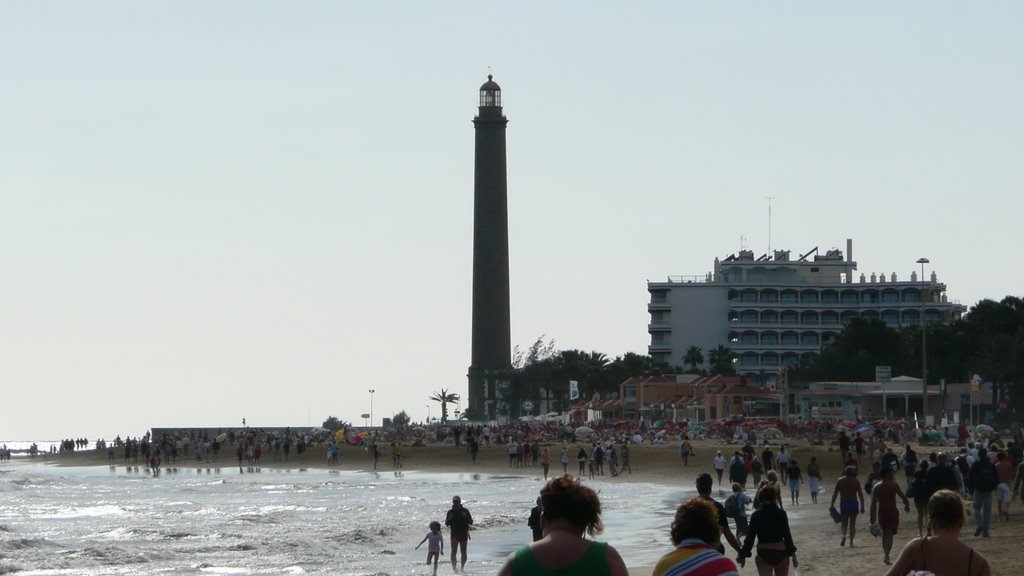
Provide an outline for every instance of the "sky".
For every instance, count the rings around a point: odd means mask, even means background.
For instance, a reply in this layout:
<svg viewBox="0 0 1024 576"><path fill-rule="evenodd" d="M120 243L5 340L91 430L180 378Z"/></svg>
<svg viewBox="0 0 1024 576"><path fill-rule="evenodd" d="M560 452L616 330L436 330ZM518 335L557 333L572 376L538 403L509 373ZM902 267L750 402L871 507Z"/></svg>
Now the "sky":
<svg viewBox="0 0 1024 576"><path fill-rule="evenodd" d="M595 350L611 357L648 350L646 281L710 272L714 260L740 250L843 248L851 237L860 271L908 276L925 256L952 299L968 305L1024 293L1024 267L1017 265L1022 207L1024 111L1024 4L1017 2L385 2L3 2L0 7L0 440L139 435L152 426L317 425L331 415L360 424L372 405L375 421L405 409L415 421L440 414L429 395L443 388L465 395L470 356L474 118L479 88L490 72L501 86L507 128L512 342L524 349L541 336L561 349Z"/></svg>

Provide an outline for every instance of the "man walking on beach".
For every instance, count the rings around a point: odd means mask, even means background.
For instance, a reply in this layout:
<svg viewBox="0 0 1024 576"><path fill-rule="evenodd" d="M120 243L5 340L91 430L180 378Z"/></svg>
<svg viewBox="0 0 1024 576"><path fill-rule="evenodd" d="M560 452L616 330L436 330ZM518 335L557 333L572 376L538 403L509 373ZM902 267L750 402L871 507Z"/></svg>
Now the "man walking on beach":
<svg viewBox="0 0 1024 576"><path fill-rule="evenodd" d="M865 496L860 483L857 479L857 466L846 466L842 477L837 481L831 501L830 508L834 508L837 497L840 501L841 528L842 532L841 546L845 546L847 538L847 531L849 531L850 548L854 546L853 541L856 529L856 518L858 514L863 514L865 510L864 502Z"/></svg>
<svg viewBox="0 0 1024 576"><path fill-rule="evenodd" d="M970 477L974 487L974 500L973 505L975 514L976 526L975 536L989 537L993 492L998 488L998 473L995 466L988 457L986 448L982 448L978 450L979 459L971 466ZM930 486L929 491L933 493Z"/></svg>
<svg viewBox="0 0 1024 576"><path fill-rule="evenodd" d="M739 542L731 530L728 520L728 515L723 504L719 503L710 496L713 488L713 481L711 475L707 473L701 473L696 480L696 486L699 497L712 503L718 512L717 517L721 535L737 553L742 549ZM719 541L717 550L724 555L725 551L724 545Z"/></svg>
<svg viewBox="0 0 1024 576"><path fill-rule="evenodd" d="M467 558L467 547L469 536L469 526L473 524L473 519L468 509L462 507L460 496L453 496L452 507L447 513L445 523L450 529L451 564L455 572L464 571ZM457 556L457 551L461 546L461 570L456 566Z"/></svg>
<svg viewBox="0 0 1024 576"><path fill-rule="evenodd" d="M722 455L720 450L718 451L713 463L718 479L718 484L721 485L723 473L725 469L726 465L726 461Z"/></svg>
<svg viewBox="0 0 1024 576"><path fill-rule="evenodd" d="M738 483L743 487L745 487L747 477L746 466L739 451L736 451L730 462L729 469L729 479L730 483Z"/></svg>

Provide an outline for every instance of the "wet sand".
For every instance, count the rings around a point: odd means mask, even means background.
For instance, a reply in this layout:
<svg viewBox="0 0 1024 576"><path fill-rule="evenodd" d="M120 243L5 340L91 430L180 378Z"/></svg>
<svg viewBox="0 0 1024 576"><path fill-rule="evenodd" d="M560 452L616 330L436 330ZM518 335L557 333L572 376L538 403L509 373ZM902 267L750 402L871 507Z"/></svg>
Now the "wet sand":
<svg viewBox="0 0 1024 576"><path fill-rule="evenodd" d="M813 505L805 482L801 494L800 512L812 511L799 521L791 523L802 575L871 576L884 574L888 567L884 564L880 538L872 537L867 529L867 515L858 518L855 547L840 547L840 527L830 519L828 508L835 480L840 476L840 462L838 452L800 442L794 442L786 446L803 468L813 454L818 457L824 479L818 503ZM642 482L691 487L700 472L713 472L711 463L717 449L727 456L739 447L735 445L722 445L709 440L694 442L695 455L690 457L689 466L683 466L675 446L631 446L632 473L613 478L607 475L588 482L597 485L606 482ZM477 464L472 464L464 445L407 446L404 460L405 470L428 470L438 472L463 472L470 470L491 474L519 473L525 469L509 468L505 446L482 447ZM989 539L973 537L975 525L971 515L961 538L989 561L994 575L1019 573L1024 554L1019 545L1024 533L1024 508L1019 499L1014 502L1009 523L993 516ZM288 462L264 456L261 466L265 468L328 468L323 447L313 447L299 460L293 453ZM92 450L71 454L50 455L44 461L58 465L107 465L107 453ZM372 468L372 458L363 448L345 446L341 452L341 463L334 468L345 470L366 470ZM908 541L917 536L916 513L912 507L910 514L901 513L900 527L894 543L892 557L894 561ZM218 462L198 463L190 459L179 459L177 467L225 467L238 465L231 449L223 452ZM552 456L551 474L560 473L560 443L548 446ZM658 558L651 558L649 563L630 566L630 574L649 575ZM379 464L380 470L392 470L390 448L384 447ZM570 473L574 471L577 445L570 445ZM740 574L749 575L758 574L751 560ZM790 492L783 488L784 508L790 509ZM920 455L928 454L932 448L914 446ZM602 537L615 546L615 534L608 533ZM729 492L723 483L721 495L716 490L715 497L723 497ZM122 465L123 452L118 451L115 463ZM896 476L902 487L904 477L902 471ZM667 533L665 552L670 550Z"/></svg>

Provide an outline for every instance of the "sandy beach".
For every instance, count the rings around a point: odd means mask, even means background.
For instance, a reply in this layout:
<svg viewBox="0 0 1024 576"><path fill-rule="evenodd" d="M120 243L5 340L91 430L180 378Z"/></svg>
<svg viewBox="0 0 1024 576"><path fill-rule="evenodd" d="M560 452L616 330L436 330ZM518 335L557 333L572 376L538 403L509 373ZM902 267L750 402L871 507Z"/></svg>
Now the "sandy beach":
<svg viewBox="0 0 1024 576"><path fill-rule="evenodd" d="M828 508L834 482L841 472L838 452L800 442L785 445L803 467L814 454L822 467L824 492L813 505L805 483L801 495L800 511L810 508L813 512L791 526L800 562L799 572L803 575L872 576L886 573L880 539L872 537L867 529L867 515L859 517L855 547L839 547L840 529L829 517ZM597 487L602 483L642 482L692 487L699 472L713 472L711 463L717 449L728 455L739 447L735 445L724 445L709 440L694 442L695 455L690 457L689 466L684 466L674 445L662 446L631 446L632 473L613 478L608 475L587 481ZM509 468L505 446L482 447L477 464L472 464L465 448L451 445L431 445L406 447L405 469L444 472L464 472L471 469L486 474L538 474L540 468ZM1009 523L992 517L991 538L974 538L974 520L970 517L961 538L989 561L996 575L1017 573L1024 554L1016 547L1024 534L1024 509L1018 500L1014 503ZM263 468L328 468L323 447L311 447L301 460L293 457L287 462L264 458ZM107 465L106 451L89 450L70 454L49 455L45 461L58 465ZM365 470L372 468L372 459L363 448L346 446L342 450L338 470ZM901 524L893 548L893 561L908 541L917 536L916 513L913 508L909 514L901 514ZM649 575L658 558L651 558L649 563L630 566L630 574ZM562 444L551 444L552 474L561 473L561 465L557 463ZM232 450L222 452L219 464L223 467L237 465ZM391 470L390 449L385 446L379 465L381 470ZM177 467L197 466L194 460L181 458ZM757 573L751 561L740 573L752 575ZM607 532L602 537L615 546L616 535ZM790 500L788 489L783 489L784 506L788 509ZM920 455L927 454L931 448L914 446ZM124 454L119 450L115 461L120 464ZM569 454L573 457L578 447L570 445ZM665 534L665 552L672 548ZM573 460L568 468L571 473L577 464ZM716 492L715 497L724 497L728 492ZM902 470L897 478L903 484Z"/></svg>

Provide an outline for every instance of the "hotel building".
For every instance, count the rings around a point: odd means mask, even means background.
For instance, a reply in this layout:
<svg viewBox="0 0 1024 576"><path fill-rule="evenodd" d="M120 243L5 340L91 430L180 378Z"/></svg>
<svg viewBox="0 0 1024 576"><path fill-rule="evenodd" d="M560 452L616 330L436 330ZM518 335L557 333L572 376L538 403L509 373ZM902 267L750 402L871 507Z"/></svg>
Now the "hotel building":
<svg viewBox="0 0 1024 576"><path fill-rule="evenodd" d="M716 258L713 271L702 277L671 276L664 282L648 282L650 323L648 329L651 338L648 352L653 359L675 366L686 366L682 358L691 346L700 347L706 362L710 351L722 344L735 354L736 371L754 385L773 388L783 367L797 365L803 355L819 352L854 318L878 318L893 328L920 327L922 313L927 323L947 323L959 318L967 307L947 299L945 286L932 271L928 278L919 278L916 271L902 281L894 274L855 274L858 265L852 258L852 240L847 240L846 253L836 248L819 255L817 248L794 258L787 249L756 257L747 249L722 259Z"/></svg>

